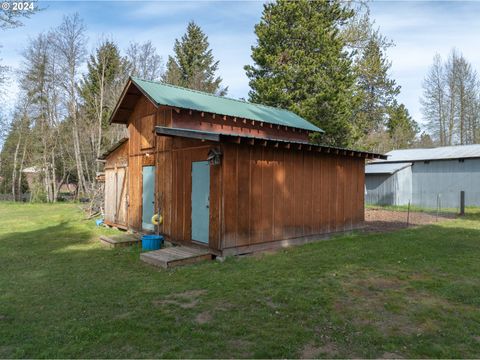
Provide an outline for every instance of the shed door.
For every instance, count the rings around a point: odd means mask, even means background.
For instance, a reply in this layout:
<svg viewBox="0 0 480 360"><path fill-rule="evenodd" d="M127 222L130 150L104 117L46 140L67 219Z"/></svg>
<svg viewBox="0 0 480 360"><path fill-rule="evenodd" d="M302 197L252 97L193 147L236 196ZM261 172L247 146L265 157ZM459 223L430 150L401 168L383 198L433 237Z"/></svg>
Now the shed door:
<svg viewBox="0 0 480 360"><path fill-rule="evenodd" d="M126 167L118 167L116 175L116 185L117 187L116 192L117 196L115 214L116 218L115 220L116 224L123 225L127 226L127 180L128 176Z"/></svg>
<svg viewBox="0 0 480 360"><path fill-rule="evenodd" d="M116 175L114 169L105 169L105 189L104 218L106 222L114 224L115 222L116 192L115 194L116 188Z"/></svg>
<svg viewBox="0 0 480 360"><path fill-rule="evenodd" d="M210 173L209 161L200 161L198 162L192 162L192 180L191 203L191 227L192 240L208 244L209 236L209 207Z"/></svg>
<svg viewBox="0 0 480 360"><path fill-rule="evenodd" d="M154 226L151 222L151 218L153 217L154 213L154 201L155 179L155 166L144 166L142 170L143 187L142 198L142 229L147 230L154 231Z"/></svg>

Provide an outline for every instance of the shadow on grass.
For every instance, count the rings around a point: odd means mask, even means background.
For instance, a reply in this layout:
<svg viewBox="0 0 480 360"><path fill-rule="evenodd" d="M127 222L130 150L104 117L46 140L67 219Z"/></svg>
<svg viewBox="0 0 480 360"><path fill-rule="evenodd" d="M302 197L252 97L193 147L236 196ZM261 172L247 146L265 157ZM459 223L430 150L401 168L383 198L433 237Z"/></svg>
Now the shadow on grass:
<svg viewBox="0 0 480 360"><path fill-rule="evenodd" d="M329 344L333 352L317 354L328 357L378 357L391 350L407 357L471 357L478 353L478 346L471 342L471 334L480 333L478 305L480 262L480 227L475 224L479 214L450 223L436 224L384 234L358 234L286 249L270 255L229 259L224 263L213 262L180 268L174 271L162 271L140 263L138 249L105 249L97 243L94 230L79 222L65 222L35 230L7 234L0 237L0 289L0 315L10 320L0 323L0 357L298 357L306 344L321 348ZM424 313L413 313L414 306L396 306L418 293L423 297L441 298L449 302L447 308L443 302L428 304ZM362 312L346 312L335 306L339 302L357 307L365 313L378 311L379 305L385 317L377 317L373 325L356 320ZM388 319L400 319L398 311L405 311L405 332L413 325L416 334L384 332ZM416 328L417 317L436 318L439 328ZM203 290L187 307L175 306L177 300ZM376 303L367 301L372 292L383 294ZM394 287L399 281L406 282L402 293ZM352 293L345 291L345 284L353 284ZM203 324L196 321L202 313ZM366 281L367 276L378 282ZM437 329L450 329L443 333Z"/></svg>

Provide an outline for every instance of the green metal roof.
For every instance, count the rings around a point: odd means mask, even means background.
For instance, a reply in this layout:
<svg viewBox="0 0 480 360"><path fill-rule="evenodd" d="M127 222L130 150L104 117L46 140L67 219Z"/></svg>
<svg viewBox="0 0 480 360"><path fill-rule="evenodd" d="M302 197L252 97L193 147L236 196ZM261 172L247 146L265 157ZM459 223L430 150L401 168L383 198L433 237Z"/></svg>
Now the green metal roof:
<svg viewBox="0 0 480 360"><path fill-rule="evenodd" d="M323 130L317 127L308 121L290 111L272 107L224 97L162 83L144 80L132 76L131 80L145 95L158 105L164 105L218 114L264 122L283 126L287 126L317 132L323 132Z"/></svg>

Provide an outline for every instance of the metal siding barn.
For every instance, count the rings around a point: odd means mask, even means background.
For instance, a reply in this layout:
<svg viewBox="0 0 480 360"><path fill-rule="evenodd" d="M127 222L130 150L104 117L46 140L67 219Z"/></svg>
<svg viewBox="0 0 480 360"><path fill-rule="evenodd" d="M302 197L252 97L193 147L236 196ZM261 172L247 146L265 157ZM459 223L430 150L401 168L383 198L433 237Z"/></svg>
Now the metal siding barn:
<svg viewBox="0 0 480 360"><path fill-rule="evenodd" d="M480 159L466 159L462 161L456 160L447 160L424 162L415 162L412 168L413 183L412 194L412 204L419 206L431 208L437 207L437 196L441 208L457 208L460 204L460 192L465 190L465 196L466 206L480 206Z"/></svg>
<svg viewBox="0 0 480 360"><path fill-rule="evenodd" d="M387 153L388 159L384 161L376 161L366 166L366 203L380 205L407 205L409 200L414 205L427 208L458 208L460 204L460 192L465 190L465 202L467 206L480 206L480 145L466 145L460 146L441 147L432 149L419 149L397 150ZM410 161L411 167L402 168L406 161Z"/></svg>
<svg viewBox="0 0 480 360"><path fill-rule="evenodd" d="M410 199L412 188L411 163L387 164L366 165L366 203L380 205L406 205Z"/></svg>

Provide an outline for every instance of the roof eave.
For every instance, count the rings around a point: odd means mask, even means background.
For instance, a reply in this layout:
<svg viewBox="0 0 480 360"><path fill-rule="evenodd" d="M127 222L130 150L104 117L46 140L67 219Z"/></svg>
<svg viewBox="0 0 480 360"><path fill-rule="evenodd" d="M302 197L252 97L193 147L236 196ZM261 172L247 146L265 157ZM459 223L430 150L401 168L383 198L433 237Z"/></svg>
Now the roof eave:
<svg viewBox="0 0 480 360"><path fill-rule="evenodd" d="M342 148L326 146L312 143L281 139L276 139L255 137L238 134L232 134L209 132L196 130L155 126L155 134L160 135L174 137L182 137L198 139L205 141L223 142L233 142L238 144L242 142L242 140L252 145L260 143L265 146L270 143L277 147L281 143L291 148L297 147L297 149L307 148L309 150L315 149L318 152L323 152L332 154L349 155L369 159L386 159L385 155L374 153Z"/></svg>

